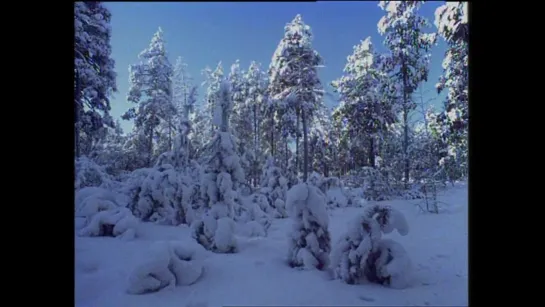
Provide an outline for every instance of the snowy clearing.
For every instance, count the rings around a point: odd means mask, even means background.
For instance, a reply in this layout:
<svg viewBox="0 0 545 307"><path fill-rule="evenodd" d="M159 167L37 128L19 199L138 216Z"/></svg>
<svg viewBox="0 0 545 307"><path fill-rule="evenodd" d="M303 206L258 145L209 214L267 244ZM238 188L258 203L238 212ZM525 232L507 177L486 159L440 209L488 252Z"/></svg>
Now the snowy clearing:
<svg viewBox="0 0 545 307"><path fill-rule="evenodd" d="M395 200L381 203L389 204L404 213L411 229L407 236L401 236L395 231L382 237L393 239L403 245L411 260L414 268L414 278L411 286L401 291L375 284L348 285L338 280L333 280L327 272L292 269L286 263L289 240L287 234L292 226L292 219L274 219L265 238L237 237L239 252L235 254L216 254L196 247L197 253L204 266L204 274L191 286L179 286L144 295L132 295L127 293L130 273L142 262L155 242L162 241L176 241L189 247L198 245L191 237L191 229L185 225L177 226L165 226L148 223L141 224L141 235L131 242L109 237L75 237L75 289L76 307L133 307L146 306L177 307L203 303L206 307L235 306L285 306L289 305L338 306L390 306L394 305L413 306L463 306L468 304L467 227L467 184L461 182L443 193L439 200L449 204L449 210L438 215L422 213L413 205L419 201ZM356 215L362 213L364 209L349 207L329 211L329 229L334 243L346 231L347 223Z"/></svg>

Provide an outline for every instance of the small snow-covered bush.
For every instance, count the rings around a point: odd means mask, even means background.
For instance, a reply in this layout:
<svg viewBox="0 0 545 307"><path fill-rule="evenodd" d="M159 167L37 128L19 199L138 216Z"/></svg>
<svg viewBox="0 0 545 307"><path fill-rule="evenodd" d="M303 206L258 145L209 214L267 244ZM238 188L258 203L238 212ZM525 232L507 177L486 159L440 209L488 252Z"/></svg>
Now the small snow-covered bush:
<svg viewBox="0 0 545 307"><path fill-rule="evenodd" d="M331 265L336 277L349 284L356 284L366 280L398 288L406 286L409 274L410 262L403 248L398 244L390 240L382 240L382 234L391 233L395 228L402 235L408 235L408 225L402 213L390 206L374 205L365 208L364 213L355 218L349 225L348 231L339 240L334 247L331 256Z"/></svg>
<svg viewBox="0 0 545 307"><path fill-rule="evenodd" d="M280 168L275 166L272 156L271 158L270 156L263 170L261 188L260 192L266 196L270 205L277 211L274 216L279 218L283 218L288 217L283 207L276 209L277 199L285 202L287 190L288 190L288 180L283 176Z"/></svg>
<svg viewBox="0 0 545 307"><path fill-rule="evenodd" d="M103 236L120 237L124 239L133 239L137 234L138 221L132 214L129 209L122 207L118 207L99 212L93 215L90 220L78 233L81 236Z"/></svg>
<svg viewBox="0 0 545 307"><path fill-rule="evenodd" d="M112 182L113 180L112 176L106 173L105 169L86 157L82 156L75 160L75 190L81 189L87 187L96 187L111 188L113 184Z"/></svg>
<svg viewBox="0 0 545 307"><path fill-rule="evenodd" d="M381 172L381 171L375 168L371 167L363 167L360 174L363 179L364 183L363 190L364 188L364 196L366 200L381 201L391 199L395 192L389 185L388 181Z"/></svg>
<svg viewBox="0 0 545 307"><path fill-rule="evenodd" d="M115 208L122 205L118 201L118 195L115 193L106 189L97 187L86 187L79 190L75 192L75 213L77 217L89 217L101 211Z"/></svg>
<svg viewBox="0 0 545 307"><path fill-rule="evenodd" d="M294 222L292 231L290 235L288 262L291 267L304 267L309 269L314 268L321 270L326 269L329 263L329 253L331 249L330 234L328 228L329 220L325 204L325 195L316 187L307 183L301 183L291 188L288 192L287 199L287 206L290 211Z"/></svg>
<svg viewBox="0 0 545 307"><path fill-rule="evenodd" d="M364 273L368 281L385 285L392 288L401 289L405 288L410 285L411 277L411 273L412 265L410 259L402 245L390 239L382 239L377 242L376 252L370 253L367 259Z"/></svg>
<svg viewBox="0 0 545 307"><path fill-rule="evenodd" d="M137 169L130 173L126 175L126 179L124 185L122 189L122 193L126 195L129 199L129 203L127 207L134 213L137 207L143 183L153 169L149 168L143 168L141 169Z"/></svg>
<svg viewBox="0 0 545 307"><path fill-rule="evenodd" d="M143 258L143 262L137 266L129 276L129 282L127 292L130 294L143 294L177 286L184 286L194 284L203 273L204 269L202 262L198 256L196 247L190 247L178 242L157 242L152 245L149 250L149 254Z"/></svg>
<svg viewBox="0 0 545 307"><path fill-rule="evenodd" d="M345 187L344 190L344 194L346 195L347 199L347 205L353 207L362 207L363 199L364 201L363 189L361 188L353 188Z"/></svg>
<svg viewBox="0 0 545 307"><path fill-rule="evenodd" d="M348 199L344 192L342 182L336 177L326 177L321 180L319 187L321 191L325 193L326 197L327 206L330 208L342 208L348 206Z"/></svg>
<svg viewBox="0 0 545 307"><path fill-rule="evenodd" d="M165 164L156 167L150 171L145 179L142 183L138 197L138 201L133 210L136 216L140 217L144 221L152 221L172 225L178 225L187 222L186 217L192 210L190 203L193 198L194 191L190 178L179 173L170 164Z"/></svg>
<svg viewBox="0 0 545 307"><path fill-rule="evenodd" d="M192 233L192 237L205 248L214 252L221 253L233 253L237 251L237 243L234 236L235 228L235 222L230 217L219 217L224 215L218 210L211 210L203 216L201 220L196 220L192 225L193 232Z"/></svg>
<svg viewBox="0 0 545 307"><path fill-rule="evenodd" d="M265 236L272 222L271 217L267 212L272 213L273 211L276 212L269 204L267 199L265 195L256 193L247 198L242 198L242 203L238 207L237 214L235 219L237 222L248 223L253 222L251 226L252 232L251 230L252 236L257 235L261 235ZM262 228L258 230L257 224Z"/></svg>

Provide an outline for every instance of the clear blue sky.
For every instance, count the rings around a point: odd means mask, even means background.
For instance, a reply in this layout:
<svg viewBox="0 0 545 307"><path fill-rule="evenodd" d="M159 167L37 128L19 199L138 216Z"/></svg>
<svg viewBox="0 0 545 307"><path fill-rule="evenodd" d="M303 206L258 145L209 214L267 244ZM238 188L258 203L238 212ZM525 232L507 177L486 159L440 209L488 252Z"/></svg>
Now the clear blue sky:
<svg viewBox="0 0 545 307"><path fill-rule="evenodd" d="M128 66L139 61L137 57L140 52L147 47L153 35L160 26L163 30L168 54L173 66L178 56L182 56L187 64L189 72L199 85L203 81L201 70L208 66L214 68L220 60L227 73L233 61L240 59L243 70L247 68L252 60L260 62L263 68L267 69L276 47L283 36L285 24L293 19L298 13L302 15L304 22L311 26L314 36L313 46L324 58L325 66L320 72L322 82L328 91L332 92L329 83L342 75L347 56L351 54L353 46L370 35L377 51L385 51L382 37L378 34L377 23L384 13L378 6L378 2L353 2L332 1L315 3L295 2L220 2L216 3L178 2L104 2L105 6L112 12L112 56L116 63L118 92L112 98L112 115L118 119L131 105L125 100L128 89ZM427 99L437 97L434 86L442 72L441 65L445 50L445 43L439 38L439 44L433 49L429 80L424 86L424 91L428 91ZM427 18L431 25L429 31L437 31L433 25L435 9L445 2L427 2L420 8L420 13ZM132 127L132 122L121 120L123 129L127 133ZM437 98L433 104L440 106L442 98ZM326 101L329 107L333 106L333 101ZM200 91L199 104L202 98L202 91Z"/></svg>

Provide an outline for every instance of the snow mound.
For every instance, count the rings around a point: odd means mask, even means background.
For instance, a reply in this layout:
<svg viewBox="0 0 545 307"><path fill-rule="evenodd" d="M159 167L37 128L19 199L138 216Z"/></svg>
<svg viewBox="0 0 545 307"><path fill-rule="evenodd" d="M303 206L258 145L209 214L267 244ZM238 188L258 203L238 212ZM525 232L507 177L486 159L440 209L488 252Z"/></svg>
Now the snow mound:
<svg viewBox="0 0 545 307"><path fill-rule="evenodd" d="M93 215L89 221L79 232L79 236L106 236L119 237L123 239L132 239L137 236L138 221L132 214L129 209L120 207L98 212Z"/></svg>
<svg viewBox="0 0 545 307"><path fill-rule="evenodd" d="M120 203L118 201L119 195L103 188L95 187L86 187L77 191L75 195L75 217L84 217L88 219L94 215L101 211L109 210L121 207Z"/></svg>
<svg viewBox="0 0 545 307"><path fill-rule="evenodd" d="M315 268L320 270L326 269L329 263L329 253L331 249L330 236L328 228L329 220L325 204L325 195L316 187L311 184L302 183L292 187L288 192L287 199L287 206L292 212L293 222L293 228L290 236L288 260L291 267L304 267L308 269Z"/></svg>
<svg viewBox="0 0 545 307"><path fill-rule="evenodd" d="M327 190L326 195L328 208L343 208L347 206L348 204L348 199L341 188L340 187L336 187Z"/></svg>
<svg viewBox="0 0 545 307"><path fill-rule="evenodd" d="M127 292L130 294L143 294L158 291L162 289L174 288L176 286L187 286L195 283L203 273L204 270L203 263L197 258L197 248L187 246L179 242L171 241L162 241L151 244L148 254L144 259L133 271L129 277Z"/></svg>

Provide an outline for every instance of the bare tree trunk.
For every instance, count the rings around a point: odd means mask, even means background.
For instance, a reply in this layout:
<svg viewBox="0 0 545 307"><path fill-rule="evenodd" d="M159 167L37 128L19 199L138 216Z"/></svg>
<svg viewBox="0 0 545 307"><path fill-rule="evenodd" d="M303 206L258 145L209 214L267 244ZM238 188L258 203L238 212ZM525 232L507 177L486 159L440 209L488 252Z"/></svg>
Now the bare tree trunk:
<svg viewBox="0 0 545 307"><path fill-rule="evenodd" d="M168 126L169 126L168 133L169 138L168 139L168 146L169 150L172 150L172 120L170 116L169 115Z"/></svg>
<svg viewBox="0 0 545 307"><path fill-rule="evenodd" d="M308 143L307 122L306 115L304 111L305 110L301 110L302 119L303 131L303 136L304 156L304 162L303 177L303 181L306 182L308 177Z"/></svg>
<svg viewBox="0 0 545 307"><path fill-rule="evenodd" d="M80 158L80 120L79 116L80 110L79 103L80 105L81 96L79 75L80 74L76 73L75 88L75 109L74 107L75 115L75 122L74 126L75 140L75 154L76 158Z"/></svg>
<svg viewBox="0 0 545 307"><path fill-rule="evenodd" d="M275 153L274 148L275 150L274 143L274 135L275 125L274 116L274 112L271 111L271 129L270 140L271 152L271 156L275 157L274 156Z"/></svg>
<svg viewBox="0 0 545 307"><path fill-rule="evenodd" d="M147 160L148 167L149 167L153 166L151 164L153 149L153 128L150 128L149 135L148 153L148 162Z"/></svg>
<svg viewBox="0 0 545 307"><path fill-rule="evenodd" d="M374 140L371 136L370 140L369 151L369 163L371 167L375 168L375 155L374 144Z"/></svg>
<svg viewBox="0 0 545 307"><path fill-rule="evenodd" d="M300 123L300 111L298 107L296 110L296 152L295 163L295 167L298 173L300 168L299 167L300 163L299 162L299 139L300 135L299 131Z"/></svg>
<svg viewBox="0 0 545 307"><path fill-rule="evenodd" d="M288 140L286 136L285 139L285 164L287 169L289 157L288 152L289 148L288 150Z"/></svg>
<svg viewBox="0 0 545 307"><path fill-rule="evenodd" d="M403 81L403 117L404 135L403 142L404 166L404 188L408 190L410 164L408 154L408 144L409 140L408 135L408 113L409 109L408 105L409 101L408 90L408 73L406 64L404 59L403 61L402 67Z"/></svg>

